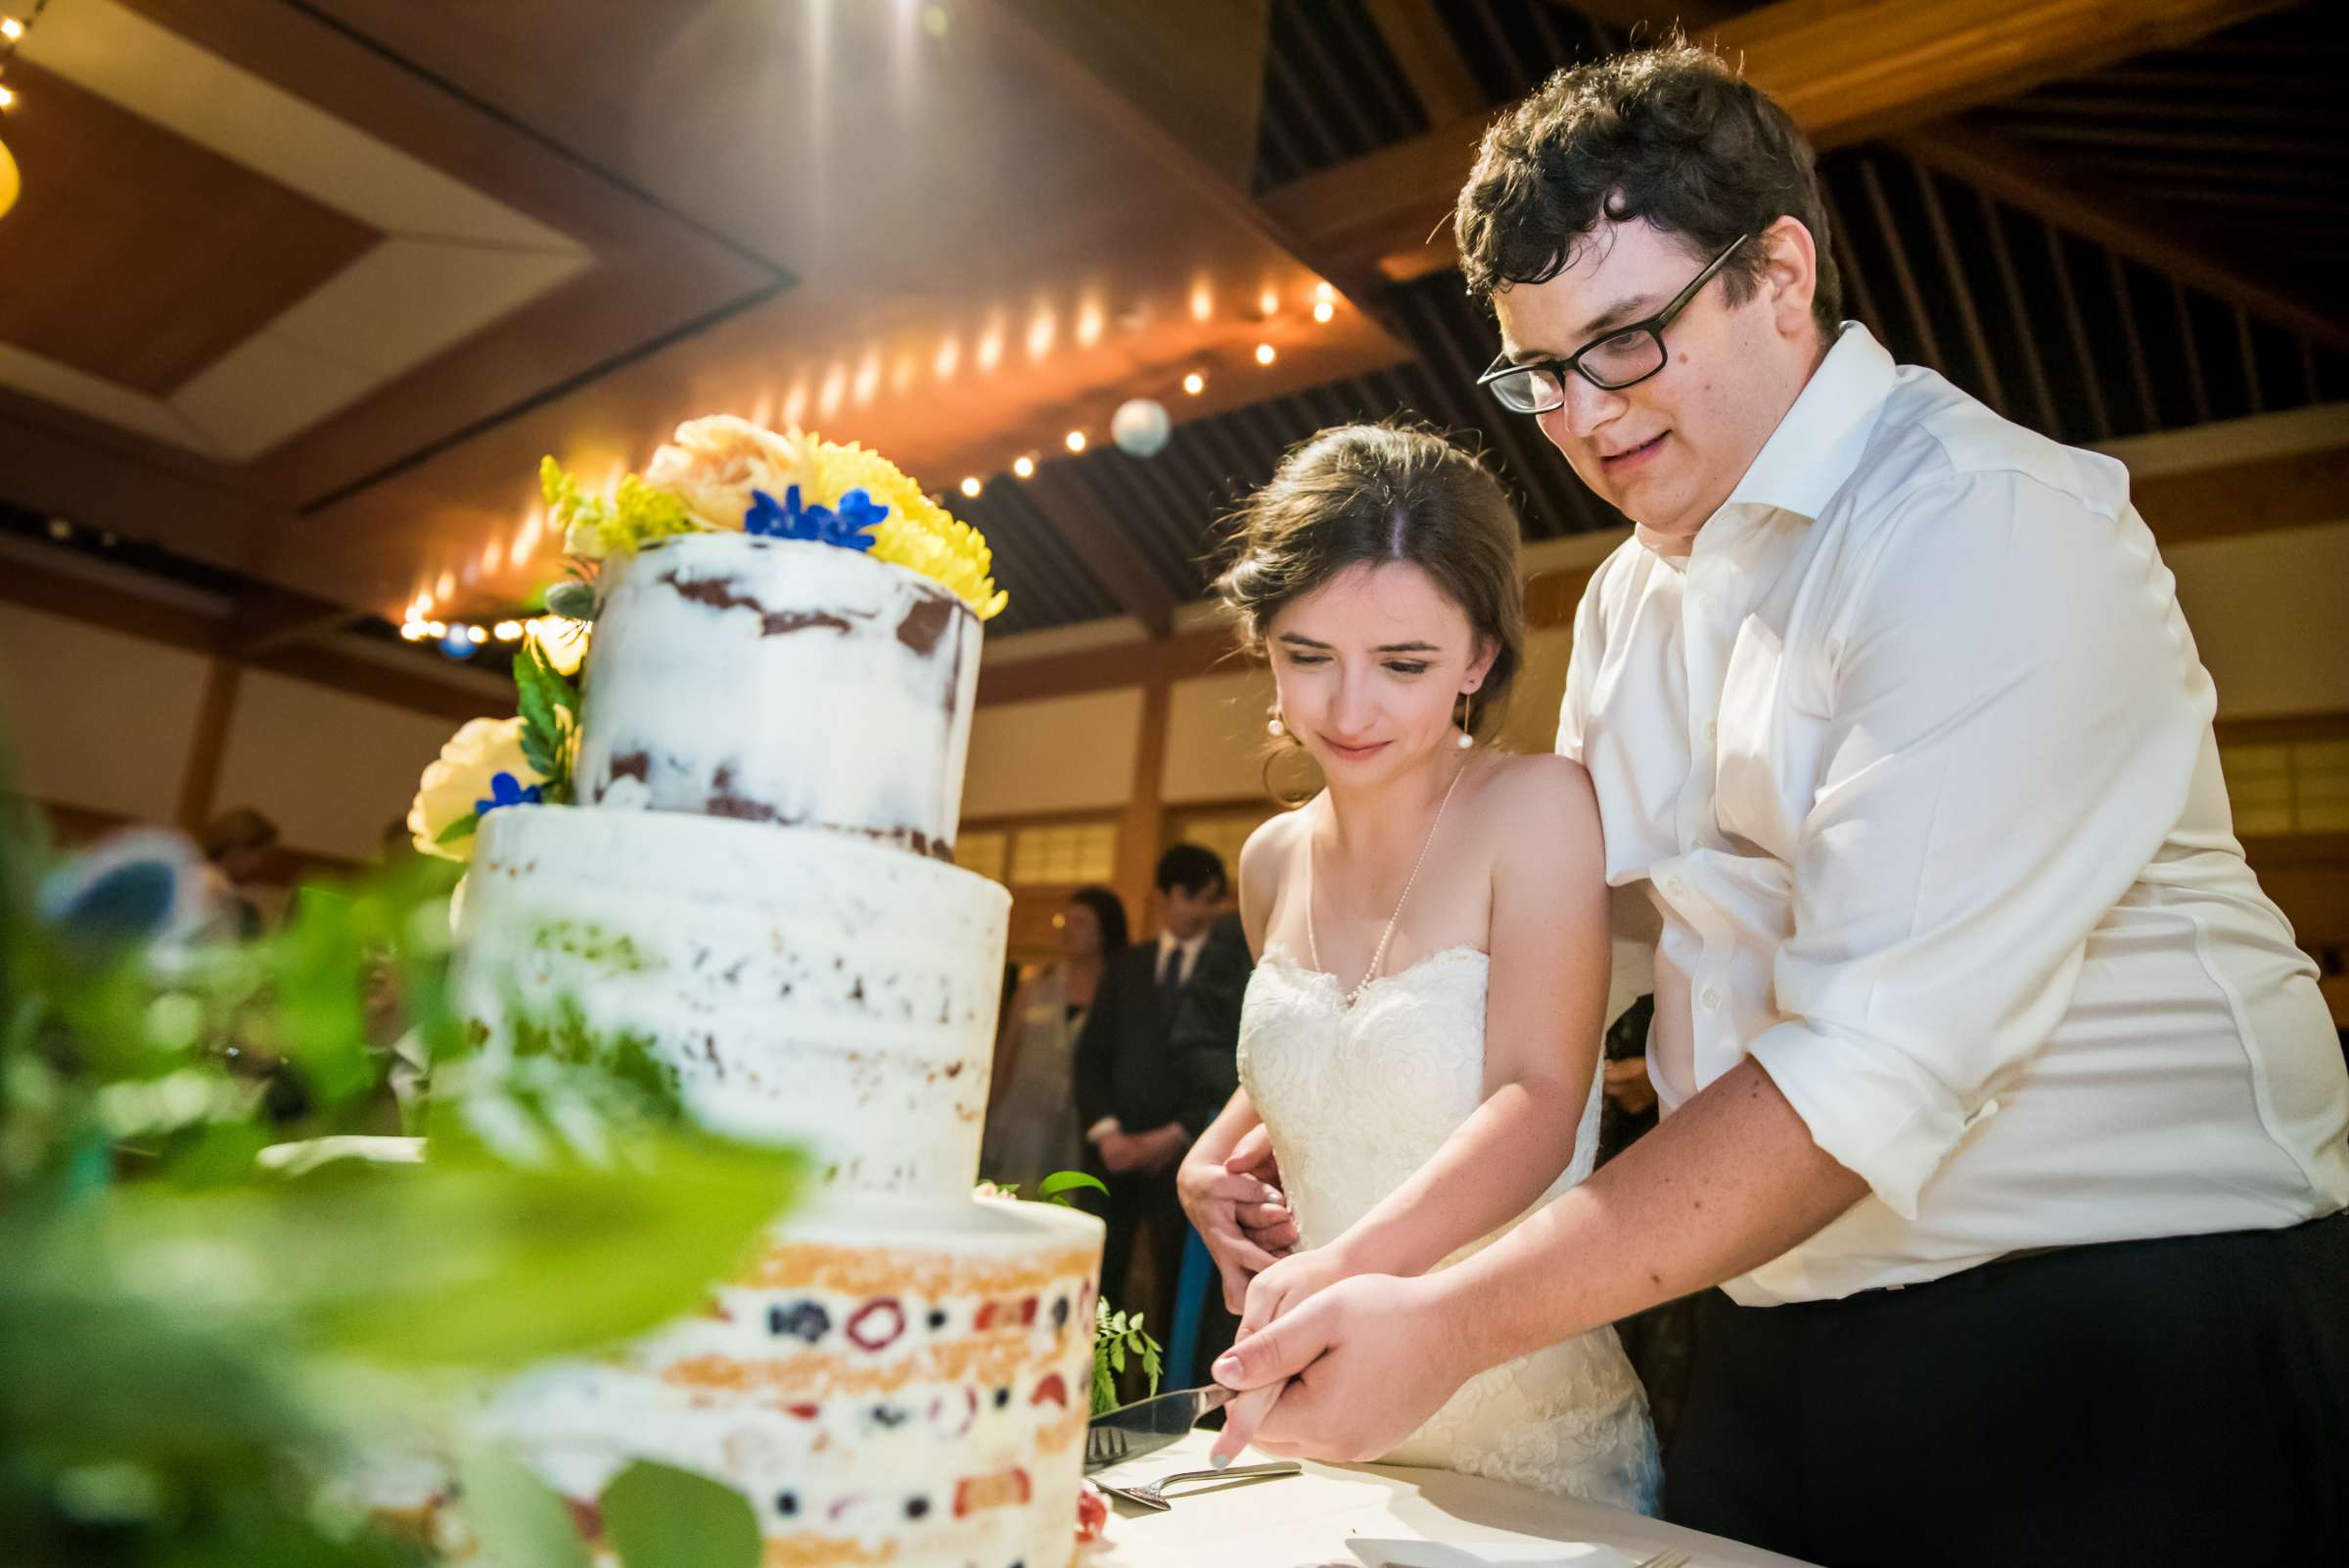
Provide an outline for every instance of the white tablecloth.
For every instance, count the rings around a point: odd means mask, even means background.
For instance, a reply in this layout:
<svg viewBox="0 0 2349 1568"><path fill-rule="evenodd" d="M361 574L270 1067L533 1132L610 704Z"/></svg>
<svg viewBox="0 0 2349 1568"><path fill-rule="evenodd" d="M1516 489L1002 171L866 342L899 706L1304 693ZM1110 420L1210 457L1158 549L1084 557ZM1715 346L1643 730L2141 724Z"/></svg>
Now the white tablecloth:
<svg viewBox="0 0 2349 1568"><path fill-rule="evenodd" d="M1334 1466L1308 1462L1303 1475L1232 1485L1201 1493L1202 1483L1173 1489L1173 1511L1148 1514L1115 1499L1106 1540L1080 1556L1079 1568L1630 1568L1670 1545L1691 1552L1691 1568L1805 1568L1797 1560L1618 1510L1453 1473L1384 1466ZM1174 1447L1100 1474L1102 1482L1134 1484L1180 1470L1206 1468L1212 1433L1195 1432ZM1262 1462L1267 1456L1250 1452L1238 1463Z"/></svg>

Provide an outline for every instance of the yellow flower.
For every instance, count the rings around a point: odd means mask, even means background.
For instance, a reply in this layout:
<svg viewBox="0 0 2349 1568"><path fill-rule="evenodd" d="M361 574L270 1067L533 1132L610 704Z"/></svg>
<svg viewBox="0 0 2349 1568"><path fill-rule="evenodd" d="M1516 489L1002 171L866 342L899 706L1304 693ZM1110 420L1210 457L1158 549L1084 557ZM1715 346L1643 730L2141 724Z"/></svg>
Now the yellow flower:
<svg viewBox="0 0 2349 1568"><path fill-rule="evenodd" d="M806 438L817 476L815 499L833 507L847 490L863 487L875 502L888 505L891 515L874 530L873 556L934 578L961 597L983 623L1000 613L1007 601L989 576L992 555L980 531L954 518L927 496L918 484L889 460L858 445L822 442Z"/></svg>
<svg viewBox="0 0 2349 1568"><path fill-rule="evenodd" d="M740 530L756 490L762 490L780 500L791 483L809 487L803 445L733 415L714 415L680 424L671 443L659 448L642 476L645 484L678 497L694 519L708 528Z"/></svg>
<svg viewBox="0 0 2349 1568"><path fill-rule="evenodd" d="M439 841L448 828L477 809L477 802L493 797L492 778L499 772L511 773L519 786L527 789L545 780L525 761L521 742L523 718L516 716L503 719L478 718L468 721L442 748L438 759L425 769L406 823L419 852L460 861L470 861L474 839L470 834L445 844Z"/></svg>

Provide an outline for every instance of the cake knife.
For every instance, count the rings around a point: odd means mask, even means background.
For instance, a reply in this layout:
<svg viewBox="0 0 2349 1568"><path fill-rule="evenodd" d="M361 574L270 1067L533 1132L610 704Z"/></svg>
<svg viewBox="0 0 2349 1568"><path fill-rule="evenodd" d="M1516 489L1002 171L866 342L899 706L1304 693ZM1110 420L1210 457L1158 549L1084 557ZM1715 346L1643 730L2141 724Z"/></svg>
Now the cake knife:
<svg viewBox="0 0 2349 1568"><path fill-rule="evenodd" d="M1091 1419L1088 1424L1083 1472L1089 1474L1170 1447L1189 1433L1202 1417L1232 1400L1234 1391L1218 1383L1203 1387L1176 1391L1115 1408Z"/></svg>

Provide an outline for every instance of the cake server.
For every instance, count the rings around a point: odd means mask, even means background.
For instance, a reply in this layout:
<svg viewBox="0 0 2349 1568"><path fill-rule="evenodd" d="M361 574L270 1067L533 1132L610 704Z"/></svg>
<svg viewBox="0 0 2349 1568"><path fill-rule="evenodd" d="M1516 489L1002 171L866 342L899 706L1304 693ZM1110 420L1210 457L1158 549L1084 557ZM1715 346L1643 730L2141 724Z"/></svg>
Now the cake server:
<svg viewBox="0 0 2349 1568"><path fill-rule="evenodd" d="M1173 1392L1118 1407L1093 1418L1088 1424L1083 1469L1088 1474L1167 1448L1185 1436L1203 1416L1229 1402L1235 1392L1218 1383L1203 1387Z"/></svg>

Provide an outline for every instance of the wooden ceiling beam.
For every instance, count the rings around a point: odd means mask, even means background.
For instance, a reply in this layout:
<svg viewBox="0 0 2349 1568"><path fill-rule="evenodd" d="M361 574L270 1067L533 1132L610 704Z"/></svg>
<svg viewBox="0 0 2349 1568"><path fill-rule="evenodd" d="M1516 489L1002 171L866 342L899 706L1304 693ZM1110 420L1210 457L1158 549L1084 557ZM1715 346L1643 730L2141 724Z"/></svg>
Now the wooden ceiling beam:
<svg viewBox="0 0 2349 1568"><path fill-rule="evenodd" d="M1027 483L1025 494L1085 569L1112 595L1123 612L1137 619L1154 641L1171 637L1177 600L1147 560L1122 530L1120 520L1107 515L1068 491L1072 479L1060 466L1047 465Z"/></svg>
<svg viewBox="0 0 2349 1568"><path fill-rule="evenodd" d="M2333 443L2168 472L2132 475L2131 497L2162 546L2341 521L2349 508L2349 408L2340 408L2340 435Z"/></svg>
<svg viewBox="0 0 2349 1568"><path fill-rule="evenodd" d="M1453 40L1433 8L1418 0L1366 0L1369 17L1432 123L1445 123L1475 115L1486 108L1485 98Z"/></svg>
<svg viewBox="0 0 2349 1568"><path fill-rule="evenodd" d="M1146 142L1162 166L1330 282L1358 308L1382 324L1379 276L1358 254L1337 253L1292 228L1248 194L1269 29L1270 0L1218 0L1212 5L1170 7L1103 7L1081 0L993 0L994 9L1015 23L1058 88ZM1244 138L1233 106L1236 90L1221 91L1222 118L1202 111L1200 92L1181 93L1169 84L1200 79L1199 69L1183 65L1218 37L1228 41L1224 70L1244 65L1248 89ZM1202 136L1215 148L1245 147L1246 159L1235 164L1226 155L1207 156L1196 150Z"/></svg>
<svg viewBox="0 0 2349 1568"><path fill-rule="evenodd" d="M2041 219L2237 306L2248 313L2341 351L2349 351L2349 312L2263 274L2254 263L2224 254L2205 233L2180 223L2175 214L2149 212L2122 192L2070 167L2058 149L2023 144L1962 124L1952 124L1903 137L1898 145L1918 162L1963 181Z"/></svg>
<svg viewBox="0 0 2349 1568"><path fill-rule="evenodd" d="M2059 77L2079 75L2136 55L2177 47L2291 2L2287 0L2146 0L2127 6L2089 6L2074 0L1780 0L1691 32L1741 64L1747 79L1773 93L1816 145L1824 148L1904 130ZM1447 219L1491 115L1481 110L1393 147L1266 193L1259 205L1310 253L1348 272L1373 269L1393 282L1420 276L1456 260ZM1605 23L1674 7L1582 7Z"/></svg>
<svg viewBox="0 0 2349 1568"><path fill-rule="evenodd" d="M363 618L363 613L345 605L288 589L265 586L240 599L231 615L223 651L236 660L248 662L348 628Z"/></svg>

